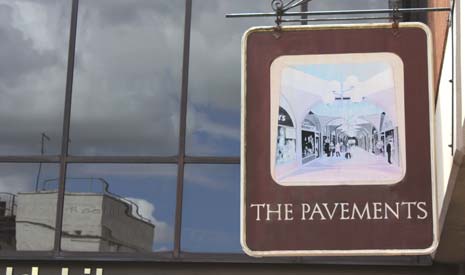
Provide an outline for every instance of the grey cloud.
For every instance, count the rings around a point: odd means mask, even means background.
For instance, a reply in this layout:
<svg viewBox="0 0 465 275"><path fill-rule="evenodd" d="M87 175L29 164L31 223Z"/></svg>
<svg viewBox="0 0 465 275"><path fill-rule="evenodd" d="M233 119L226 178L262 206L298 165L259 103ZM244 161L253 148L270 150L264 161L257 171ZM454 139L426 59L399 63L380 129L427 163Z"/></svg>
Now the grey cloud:
<svg viewBox="0 0 465 275"><path fill-rule="evenodd" d="M35 71L45 67L52 66L58 62L58 58L53 51L41 52L35 51L34 49L32 40L25 38L21 31L4 22L0 22L0 35L2 43L0 43L0 58L1 62L0 71L0 79L7 87L4 88L10 88L14 85L18 85L17 81L24 75ZM10 20L12 16L12 9L9 7L4 5L0 5L0 13L2 18L4 16Z"/></svg>
<svg viewBox="0 0 465 275"><path fill-rule="evenodd" d="M154 178L152 179L165 178L170 179L168 184L175 184L177 172L176 165L170 164L78 164L71 167L72 175L78 177L99 177L106 178L114 176L123 177L146 178Z"/></svg>
<svg viewBox="0 0 465 275"><path fill-rule="evenodd" d="M100 13L107 6L126 9L128 1L81 1L78 32L72 117L71 140L71 153L99 154L176 154L177 142L183 27L182 19L184 15L182 1L151 1L138 1L140 5L132 5L128 11L129 19L120 18L121 24L102 24L109 20L106 16L118 16L118 12L107 14ZM0 103L0 125L4 130L0 138L0 153L15 154L38 154L40 150L40 133L45 132L53 139L46 142L47 153L59 153L65 86L67 37L63 41L61 37L68 31L69 5L62 5L57 1L25 1L5 2L1 1L3 16L0 33L3 42L0 46L0 57L4 57L0 66L0 92L2 96ZM131 10L136 10L140 18L135 21L131 19ZM35 33L42 33L45 28L47 40ZM34 7L40 14L28 14ZM40 18L42 9L48 14ZM162 12L176 10L177 14ZM173 8L166 10L165 5Z"/></svg>
<svg viewBox="0 0 465 275"><path fill-rule="evenodd" d="M21 14L20 9L25 8L26 13L31 11L34 7L27 8L30 2L26 1L13 2L9 1L0 1L0 11L2 15L0 21L0 60L0 95L2 99L0 103L0 126L2 130L0 137L0 152L4 154L25 154L40 153L40 133L44 131L53 138L47 145L49 153L58 151L60 141L59 134L61 125L62 107L64 95L66 59L66 43L58 43L61 31L49 36L56 38L53 49L41 47L40 43L35 42L33 32L42 32L41 26L27 22L37 23L31 18L25 18L25 14ZM43 9L37 11L38 16L45 18L56 18L56 22L62 20L63 26L67 26L66 18L61 17L62 11L66 5L47 5L53 2L43 2ZM50 32L58 28L49 27Z"/></svg>
<svg viewBox="0 0 465 275"><path fill-rule="evenodd" d="M236 12L259 11L269 11L271 2L265 0L255 1L198 1L194 2L191 41L191 63L189 87L190 99L194 105L207 107L212 105L216 108L235 111L238 115L240 104L240 73L241 37L248 28L257 25L271 24L272 19L226 19L224 14Z"/></svg>
<svg viewBox="0 0 465 275"><path fill-rule="evenodd" d="M156 214L158 214L156 210L156 206L147 200L136 198L129 197L125 199L133 202L138 205L139 213L144 218L149 220L151 223L155 225L154 242L154 246L155 250L164 250L160 245L169 245L173 241L174 237L174 227L167 222L161 220L156 218Z"/></svg>
<svg viewBox="0 0 465 275"><path fill-rule="evenodd" d="M98 24L102 20L101 3L95 7L88 2L82 7L86 20L79 23L77 53L78 61L76 65L72 117L71 140L71 150L76 153L93 154L176 154L178 129L177 114L179 110L179 102L181 78L183 26L182 22L171 23L159 28L153 27L160 23L166 15L159 17L163 10L144 9L144 5L135 5L136 9L135 13L143 12L151 16L139 16L139 20L105 26ZM173 19L184 15L182 8L169 16ZM151 3L148 1L140 1L140 3Z"/></svg>
<svg viewBox="0 0 465 275"><path fill-rule="evenodd" d="M177 149L183 37L184 1L122 0L106 0L98 1L80 0L71 131L71 154L175 154ZM53 0L40 1L18 0L13 2L0 0L0 39L8 42L0 44L0 91L2 98L0 105L0 128L5 129L0 138L0 153L38 153L40 148L40 133L44 131L53 138L47 145L47 153L59 153L63 105L70 2ZM270 11L270 0L253 1L247 0L234 1L198 0L193 2L193 14L189 92L191 105L190 114L197 119L189 126L189 135L198 130L214 139L239 140L239 124L220 125L212 120L213 116L239 116L240 96L240 42L242 34L249 26L273 24L272 19L225 19L224 14L232 12L257 11ZM32 3L46 11L46 16L34 18L28 9L22 14L16 11ZM339 1L343 5L367 1ZM328 7L337 2L327 0ZM313 0L311 5L324 2ZM27 15L28 21L21 19ZM375 4L381 1L368 1Z"/></svg>
<svg viewBox="0 0 465 275"><path fill-rule="evenodd" d="M83 1L81 6L89 5L99 11L100 19L103 24L107 24L114 25L128 23L130 24L141 19L144 15L153 16L156 12L158 17L163 17L173 23L177 21L182 21L182 17L175 18L170 16L184 10L185 5L185 1L181 0L172 0L168 1L158 0L155 1L151 0L135 0L131 1L123 0L104 0L102 1ZM160 11L164 11L161 14Z"/></svg>

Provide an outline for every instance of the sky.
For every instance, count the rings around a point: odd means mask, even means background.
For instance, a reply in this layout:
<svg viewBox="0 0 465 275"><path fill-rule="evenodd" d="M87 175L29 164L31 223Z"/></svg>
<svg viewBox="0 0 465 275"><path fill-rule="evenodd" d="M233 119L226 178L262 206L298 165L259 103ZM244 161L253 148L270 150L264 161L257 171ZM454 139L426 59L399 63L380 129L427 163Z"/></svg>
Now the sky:
<svg viewBox="0 0 465 275"><path fill-rule="evenodd" d="M378 74L386 70L390 67L388 63L380 62L374 62L370 63L348 63L326 64L315 64L299 65L291 66L295 69L314 76L324 80L331 81L335 80L341 83L345 81L350 77L355 77L361 82L365 81Z"/></svg>
<svg viewBox="0 0 465 275"><path fill-rule="evenodd" d="M388 63L380 62L374 62L370 63L348 63L326 64L316 64L296 65L291 67L297 70L324 80L331 81L336 81L342 84L343 91L351 91L350 84L355 81L362 82L368 80L374 76L387 70L391 67ZM365 115L378 114L384 111L375 105L365 102L337 101L331 104L319 104L311 109L315 114L325 116L331 116L346 117L348 114L353 115ZM336 90L340 97L340 90Z"/></svg>
<svg viewBox="0 0 465 275"><path fill-rule="evenodd" d="M184 0L81 0L79 9L70 134L70 153L76 155L173 155L177 153L182 63L184 16ZM46 133L51 139L45 142L45 154L56 154L60 153L62 129L71 1L57 0L0 0L0 130L0 155L23 155L40 154L40 133ZM193 155L239 156L240 135L240 42L243 32L251 26L273 24L272 19L225 19L225 13L256 11L270 11L270 0L193 0L193 8L190 53L187 142L187 153ZM238 170L236 165L218 167L194 166L188 170L186 200L191 207L186 210L183 244L189 251L239 251L238 234ZM110 181L112 190L145 206L145 216L159 225L163 230L154 249L170 249L173 224L174 167L156 166L77 165L70 168L70 175L84 177L104 177ZM21 192L34 190L39 164L0 164L0 192ZM387 1L373 0L312 0L310 10L373 8L387 7ZM223 200L222 208L232 212L232 222L225 217L217 220L192 219L203 209L210 211L207 205ZM58 177L57 165L43 165L40 180Z"/></svg>
<svg viewBox="0 0 465 275"><path fill-rule="evenodd" d="M370 115L375 114L379 114L384 111L377 106L366 102L362 102L356 103L349 101L335 101L334 103L328 104L319 104L311 110L314 113L321 116L343 117L347 117L349 114L357 116Z"/></svg>

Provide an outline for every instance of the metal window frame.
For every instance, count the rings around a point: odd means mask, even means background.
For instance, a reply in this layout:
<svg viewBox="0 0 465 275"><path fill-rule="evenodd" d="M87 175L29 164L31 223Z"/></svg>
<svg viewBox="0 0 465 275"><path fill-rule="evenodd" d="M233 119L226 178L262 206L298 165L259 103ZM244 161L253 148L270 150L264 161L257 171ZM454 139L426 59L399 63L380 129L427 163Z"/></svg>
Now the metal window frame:
<svg viewBox="0 0 465 275"><path fill-rule="evenodd" d="M368 257L302 257L254 258L238 253L199 253L182 251L181 241L184 171L186 164L212 164L235 165L240 164L240 158L232 156L219 157L215 156L186 156L186 139L188 90L192 9L193 0L185 0L185 15L183 45L182 82L181 86L178 151L177 155L167 156L85 156L69 155L69 141L74 73L78 18L79 0L68 0L72 2L71 9L65 96L64 107L61 151L59 155L50 155L0 156L0 163L52 163L59 164L59 183L54 244L54 249L50 251L0 251L0 262L13 260L17 262L28 261L60 261L64 262L75 261L108 262L122 261L127 262L178 262L221 263L299 263L328 264L409 265L429 265L433 262L430 256ZM103 163L138 164L177 164L177 175L174 246L173 251L163 252L139 253L78 252L61 251L61 245L65 192L65 184L68 164L76 163ZM306 5L301 12L302 19L306 19Z"/></svg>

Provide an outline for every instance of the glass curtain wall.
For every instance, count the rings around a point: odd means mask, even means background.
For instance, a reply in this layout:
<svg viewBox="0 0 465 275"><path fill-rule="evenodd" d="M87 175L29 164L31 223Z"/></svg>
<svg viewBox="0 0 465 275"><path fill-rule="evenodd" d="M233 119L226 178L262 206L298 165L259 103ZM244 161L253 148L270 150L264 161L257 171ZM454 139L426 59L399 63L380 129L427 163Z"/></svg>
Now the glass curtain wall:
<svg viewBox="0 0 465 275"><path fill-rule="evenodd" d="M162 259L179 260L200 258L204 261L263 261L247 257L242 252L239 239L240 70L241 36L249 27L274 24L273 18L227 19L225 13L271 11L271 1L267 0L91 0L0 0L0 158L0 256L28 256L47 258L68 257L72 259L95 257L157 260ZM387 8L389 1L352 0L312 0L308 10Z"/></svg>

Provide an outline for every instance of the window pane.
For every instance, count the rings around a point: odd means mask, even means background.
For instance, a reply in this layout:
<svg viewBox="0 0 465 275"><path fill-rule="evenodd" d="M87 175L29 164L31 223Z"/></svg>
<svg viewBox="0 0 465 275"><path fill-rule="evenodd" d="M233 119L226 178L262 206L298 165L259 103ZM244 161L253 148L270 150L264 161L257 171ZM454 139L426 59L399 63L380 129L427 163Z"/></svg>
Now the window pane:
<svg viewBox="0 0 465 275"><path fill-rule="evenodd" d="M57 154L60 150L66 75L68 38L69 40L70 1L53 0L45 1L24 1L0 0L0 126L2 130L0 134L0 154L6 155L21 154L41 154L41 133L45 133L49 139L44 140L44 154Z"/></svg>
<svg viewBox="0 0 465 275"><path fill-rule="evenodd" d="M77 36L75 78L73 90L73 98L70 152L74 154L95 155L135 154L140 155L171 155L177 152L179 120L179 99L181 82L184 17L184 0L141 0L125 1L103 0L81 0L79 10Z"/></svg>
<svg viewBox="0 0 465 275"><path fill-rule="evenodd" d="M145 252L173 250L173 234L176 199L176 174L177 170L175 165L114 164L75 164L68 167L64 208L62 235L62 249L66 251L97 252Z"/></svg>
<svg viewBox="0 0 465 275"><path fill-rule="evenodd" d="M239 236L240 224L240 200L239 165L187 165L185 172L184 194L183 203L182 240L181 246L183 251L196 252L205 252L220 253L224 252L233 253L242 253Z"/></svg>
<svg viewBox="0 0 465 275"><path fill-rule="evenodd" d="M189 98L187 128L187 153L191 155L239 155L240 131L240 111L241 71L240 67L241 59L241 39L244 32L251 26L272 24L274 19L266 18L245 18L235 19L225 18L225 14L237 12L266 11L271 11L270 1L264 0L255 1L245 0L193 0L193 5L190 55L189 86Z"/></svg>
<svg viewBox="0 0 465 275"><path fill-rule="evenodd" d="M47 251L52 250L54 245L57 199L57 187L58 165L54 164L6 164L4 163L0 165L0 252L19 251Z"/></svg>

